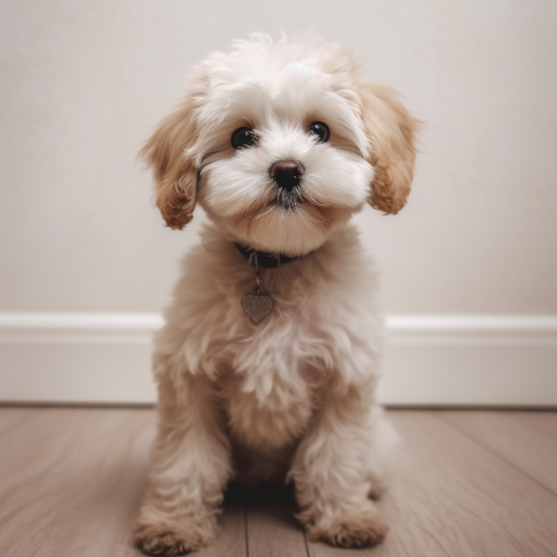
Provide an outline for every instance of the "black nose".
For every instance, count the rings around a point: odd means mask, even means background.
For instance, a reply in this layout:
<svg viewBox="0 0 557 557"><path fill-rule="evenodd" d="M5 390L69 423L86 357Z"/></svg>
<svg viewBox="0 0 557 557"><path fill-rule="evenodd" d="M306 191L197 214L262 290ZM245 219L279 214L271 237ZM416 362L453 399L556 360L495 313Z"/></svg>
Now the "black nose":
<svg viewBox="0 0 557 557"><path fill-rule="evenodd" d="M270 174L274 179L278 187L285 189L285 190L290 191L301 182L301 177L304 173L304 168L298 161L278 161L271 167Z"/></svg>

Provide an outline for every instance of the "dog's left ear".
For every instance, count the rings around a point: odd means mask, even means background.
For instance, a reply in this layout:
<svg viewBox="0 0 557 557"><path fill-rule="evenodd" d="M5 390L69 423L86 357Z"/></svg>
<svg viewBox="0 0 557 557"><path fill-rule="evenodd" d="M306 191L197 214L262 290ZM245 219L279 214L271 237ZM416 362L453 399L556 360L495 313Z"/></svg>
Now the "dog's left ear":
<svg viewBox="0 0 557 557"><path fill-rule="evenodd" d="M412 179L416 149L414 143L418 121L412 118L397 98L397 93L387 87L366 83L360 87L358 91L362 106L362 116L365 130L371 145L370 161L375 171L369 202L373 208L383 211L387 214L396 214L403 208L410 190Z"/></svg>
<svg viewBox="0 0 557 557"><path fill-rule="evenodd" d="M163 120L139 153L139 157L146 161L153 168L155 187L156 203L168 227L175 229L181 229L193 219L192 214L196 204L197 176L197 169L193 160L188 154L188 149L194 142L196 138L196 128L193 116L193 100L188 96L178 109Z"/></svg>

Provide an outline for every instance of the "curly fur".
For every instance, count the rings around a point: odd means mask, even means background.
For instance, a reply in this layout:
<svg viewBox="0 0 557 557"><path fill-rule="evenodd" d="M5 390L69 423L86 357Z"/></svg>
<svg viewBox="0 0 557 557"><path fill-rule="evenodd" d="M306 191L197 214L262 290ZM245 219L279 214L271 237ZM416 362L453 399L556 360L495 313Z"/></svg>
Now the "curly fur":
<svg viewBox="0 0 557 557"><path fill-rule="evenodd" d="M170 555L207 545L215 538L216 516L226 484L232 477L254 485L261 481L293 481L300 510L298 517L311 537L344 547L359 547L381 541L387 529L377 505L370 499L382 491L385 462L396 437L374 399L381 357L382 323L374 303L376 274L348 220L368 201L383 212L396 213L402 208L409 192L415 153L413 140L416 124L390 90L367 83L351 54L340 47L310 38L294 43L283 37L276 45L265 35L252 35L248 41L238 41L229 53L216 53L194 69L188 93L178 110L162 122L141 153L154 168L156 201L169 227L182 228L190 219L196 203L201 204L213 222L202 230L202 243L185 257L173 301L165 313L166 325L155 338L154 370L159 392L159 431L153 453L151 486L140 512L134 540L147 552ZM255 289L254 270L234 246L234 240L260 250L302 256L289 264L263 271L263 281L274 302L273 311L258 324L253 324L240 305L241 298ZM303 202L288 210L276 203L277 193L268 169L279 160L300 160L305 170L300 191ZM245 125L253 129L258 141L252 148L234 150L229 140L234 130ZM329 142L320 144L307 130L312 121L326 122L332 134Z"/></svg>

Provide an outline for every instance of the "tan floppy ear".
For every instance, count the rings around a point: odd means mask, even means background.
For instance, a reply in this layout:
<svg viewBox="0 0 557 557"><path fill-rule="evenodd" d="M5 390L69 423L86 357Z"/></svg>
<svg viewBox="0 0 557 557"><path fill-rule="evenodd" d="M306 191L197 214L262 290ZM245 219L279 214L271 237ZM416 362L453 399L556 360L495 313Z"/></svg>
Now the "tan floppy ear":
<svg viewBox="0 0 557 557"><path fill-rule="evenodd" d="M397 93L387 87L371 84L365 84L359 90L362 106L362 114L364 125L372 150L369 162L373 165L375 173L369 201L372 207L388 214L397 214L403 207L410 191L416 152L414 142L418 121L412 118L397 98Z"/></svg>
<svg viewBox="0 0 557 557"><path fill-rule="evenodd" d="M181 229L193 219L192 214L196 204L197 170L191 157L187 156L186 151L194 142L196 137L196 130L192 115L193 111L193 102L188 97L176 111L167 117L161 122L152 136L146 143L139 153L139 157L153 167L155 186L156 204L160 210L167 226L173 229Z"/></svg>

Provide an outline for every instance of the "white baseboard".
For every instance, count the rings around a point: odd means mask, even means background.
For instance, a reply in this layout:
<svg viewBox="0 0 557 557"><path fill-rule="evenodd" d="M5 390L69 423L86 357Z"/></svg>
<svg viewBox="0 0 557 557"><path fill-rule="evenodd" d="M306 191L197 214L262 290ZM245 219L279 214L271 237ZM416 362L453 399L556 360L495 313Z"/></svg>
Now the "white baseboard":
<svg viewBox="0 0 557 557"><path fill-rule="evenodd" d="M388 316L387 320L388 336L380 393L381 402L393 405L446 405L557 407L557 316ZM155 402L155 391L150 370L151 335L162 323L161 315L156 314L0 313L0 401L15 403L116 403L138 404Z"/></svg>

